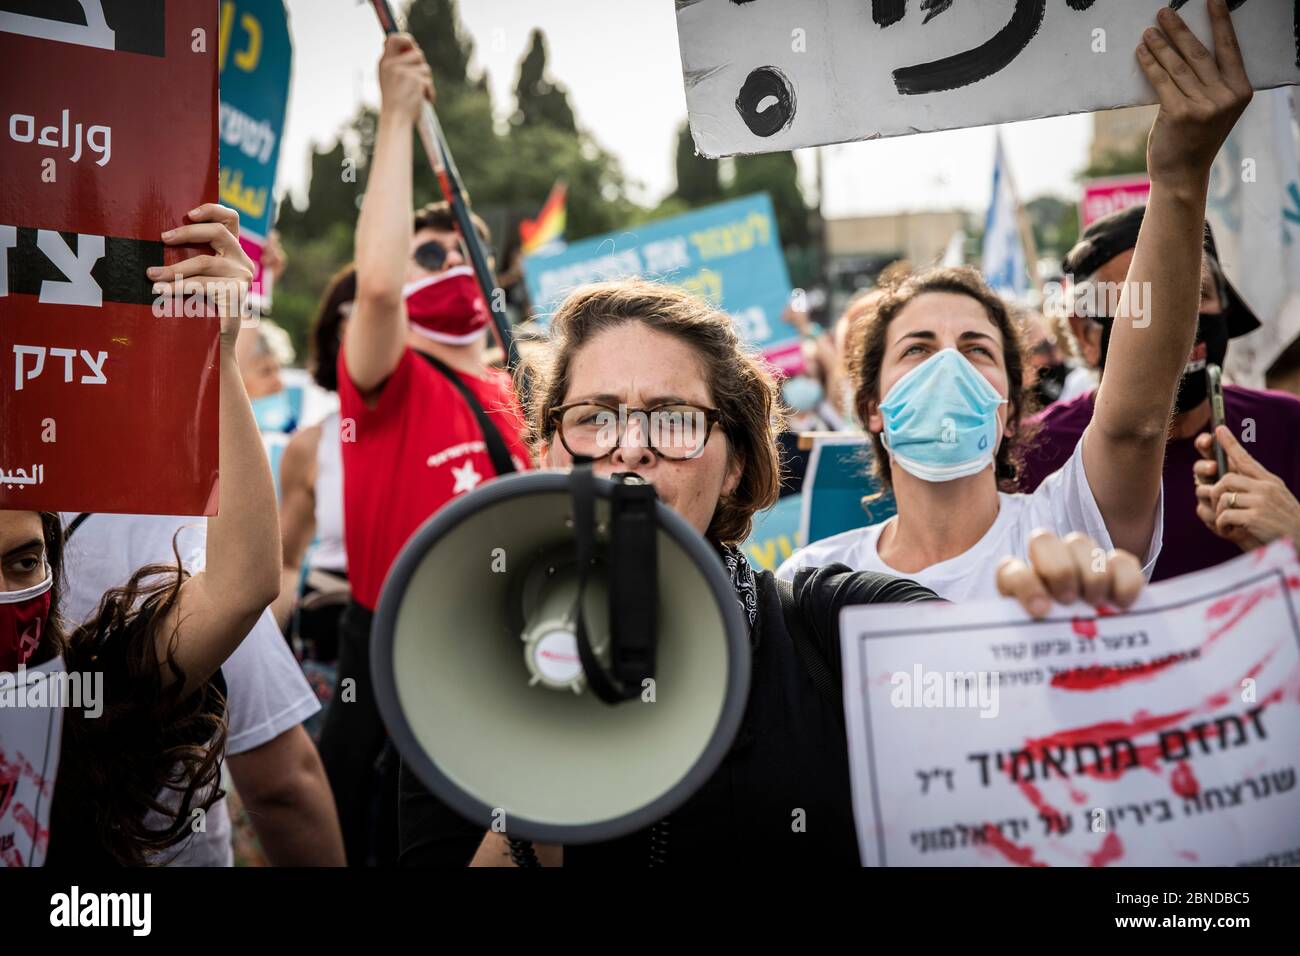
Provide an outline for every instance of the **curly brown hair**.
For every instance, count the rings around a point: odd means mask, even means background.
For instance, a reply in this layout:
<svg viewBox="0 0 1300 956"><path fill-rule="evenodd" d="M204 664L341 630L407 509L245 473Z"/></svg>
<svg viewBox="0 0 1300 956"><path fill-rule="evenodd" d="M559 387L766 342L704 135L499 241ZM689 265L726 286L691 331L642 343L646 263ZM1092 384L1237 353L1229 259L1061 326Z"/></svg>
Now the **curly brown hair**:
<svg viewBox="0 0 1300 956"><path fill-rule="evenodd" d="M854 406L861 422L866 423L873 407L881 401L880 382L889 324L910 303L925 293L944 292L969 296L982 305L990 320L998 329L1003 339L1003 357L1007 373L1009 401L1005 433L995 461L995 472L1000 490L1015 492L1019 462L1029 435L1021 423L1022 415L1030 408L1024 382L1028 356L1021 325L1006 302L987 285L976 269L963 267L937 267L898 277L894 283L883 288L884 296L870 308L855 316L848 342L848 367L854 390ZM892 471L888 453L879 434L870 432L874 473L884 490L892 490Z"/></svg>
<svg viewBox="0 0 1300 956"><path fill-rule="evenodd" d="M527 415L532 445L538 449L554 437L548 412L561 404L569 386L569 367L578 350L600 332L635 321L680 340L693 349L705 370L706 381L733 454L739 456L742 474L734 493L721 497L705 536L715 544L737 544L748 537L754 514L773 505L779 496L781 463L776 438L782 428L783 416L779 402L779 386L759 357L745 350L730 318L701 299L681 289L640 278L582 286L567 297L552 318L549 337L521 366L516 377L529 383Z"/></svg>
<svg viewBox="0 0 1300 956"><path fill-rule="evenodd" d="M105 593L90 620L68 633L53 610L33 662L37 664L62 654L68 672L103 673L104 708L94 719L75 707L66 710L50 828L49 864L105 858L119 865L138 866L159 862L160 855L190 835L193 810L206 811L224 795L220 787L220 765L226 741L225 696L213 680L184 696L185 675L175 658L177 635L173 629L164 657L158 656L158 628L170 615L187 575L173 539L174 565L150 565L137 570L127 583ZM51 607L58 608L63 572L64 527L57 513L41 512L47 565L52 576ZM148 827L145 816L153 810L167 821L159 830ZM169 806L163 795L179 793L179 806Z"/></svg>

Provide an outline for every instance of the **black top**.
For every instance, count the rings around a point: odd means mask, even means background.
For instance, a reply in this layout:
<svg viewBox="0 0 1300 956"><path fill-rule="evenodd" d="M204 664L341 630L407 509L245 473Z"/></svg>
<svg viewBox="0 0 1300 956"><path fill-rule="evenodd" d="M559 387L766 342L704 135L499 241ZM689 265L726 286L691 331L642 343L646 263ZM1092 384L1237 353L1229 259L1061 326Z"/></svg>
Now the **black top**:
<svg viewBox="0 0 1300 956"><path fill-rule="evenodd" d="M612 841L564 847L564 866L640 866L650 863L652 852L666 864L860 864L852 814L847 741L841 702L819 692L795 650L771 572L757 574L759 616L753 636L752 681L745 715L733 746L711 778L664 823ZM844 606L877 603L909 603L939 599L933 592L909 580L834 565L798 572L793 590L808 633L838 682L841 672L838 614ZM465 866L484 836L483 828L457 819L409 773L403 774L399 823L403 866Z"/></svg>

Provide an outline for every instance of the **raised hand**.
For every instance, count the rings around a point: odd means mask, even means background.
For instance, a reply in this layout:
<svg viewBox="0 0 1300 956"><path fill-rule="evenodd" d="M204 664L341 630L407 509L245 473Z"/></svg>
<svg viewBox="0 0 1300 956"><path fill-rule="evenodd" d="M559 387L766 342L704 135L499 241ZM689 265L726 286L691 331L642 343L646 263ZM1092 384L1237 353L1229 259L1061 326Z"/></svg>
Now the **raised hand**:
<svg viewBox="0 0 1300 956"><path fill-rule="evenodd" d="M1214 54L1207 50L1177 13L1168 7L1160 9L1156 27L1147 28L1136 52L1139 64L1159 96L1160 108L1148 141L1148 173L1153 182L1203 195L1213 162L1230 131L1254 95L1247 76L1226 0L1208 0L1215 47Z"/></svg>
<svg viewBox="0 0 1300 956"><path fill-rule="evenodd" d="M1008 555L997 566L996 581L1000 594L1017 599L1033 618L1042 618L1049 612L1054 601L1065 605L1082 599L1095 607L1110 604L1124 609L1131 605L1145 585L1140 563L1132 553L1119 550L1104 551L1088 536L1075 532L1062 539L1042 528L1031 535L1028 562Z"/></svg>
<svg viewBox="0 0 1300 956"><path fill-rule="evenodd" d="M198 254L169 266L152 267L147 270L148 277L155 281L154 293L204 297L211 310L221 318L221 334L223 342L232 345L247 312L246 302L254 271L254 265L238 243L239 215L234 209L208 202L187 213L190 223L161 233L165 245L174 246L209 244L214 254Z"/></svg>
<svg viewBox="0 0 1300 956"><path fill-rule="evenodd" d="M419 114L422 103L426 100L433 103L435 96L432 72L420 48L409 34L398 33L386 36L384 50L379 65L379 74L382 102L382 113L413 123Z"/></svg>

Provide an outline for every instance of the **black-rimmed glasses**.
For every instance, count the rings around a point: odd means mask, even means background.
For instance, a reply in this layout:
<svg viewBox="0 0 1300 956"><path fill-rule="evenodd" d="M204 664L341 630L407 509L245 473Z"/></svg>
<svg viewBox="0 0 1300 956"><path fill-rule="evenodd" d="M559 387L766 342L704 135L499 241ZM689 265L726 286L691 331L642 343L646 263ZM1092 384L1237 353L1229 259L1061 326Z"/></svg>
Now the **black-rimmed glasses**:
<svg viewBox="0 0 1300 956"><path fill-rule="evenodd" d="M625 447L628 429L633 428L638 447L647 447L661 457L670 460L687 460L699 457L703 452L715 425L721 424L721 415L717 410L688 404L665 404L647 408L614 407L594 402L579 402L557 407L550 411L548 419L558 433L562 444L571 455L600 460L611 455L616 448Z"/></svg>

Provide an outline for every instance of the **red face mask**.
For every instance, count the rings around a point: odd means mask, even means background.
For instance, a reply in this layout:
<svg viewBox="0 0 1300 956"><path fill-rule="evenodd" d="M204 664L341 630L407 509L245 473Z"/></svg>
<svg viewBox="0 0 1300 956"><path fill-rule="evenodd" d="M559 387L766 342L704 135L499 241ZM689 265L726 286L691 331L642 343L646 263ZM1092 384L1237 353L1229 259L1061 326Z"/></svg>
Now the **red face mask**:
<svg viewBox="0 0 1300 956"><path fill-rule="evenodd" d="M408 284L403 289L406 308L414 331L436 341L453 345L469 344L481 336L489 320L489 313L472 268L467 266L458 266L437 275Z"/></svg>
<svg viewBox="0 0 1300 956"><path fill-rule="evenodd" d="M51 599L52 575L48 574L43 583L17 591L0 592L0 672L13 672L27 661L38 647L50 613Z"/></svg>

